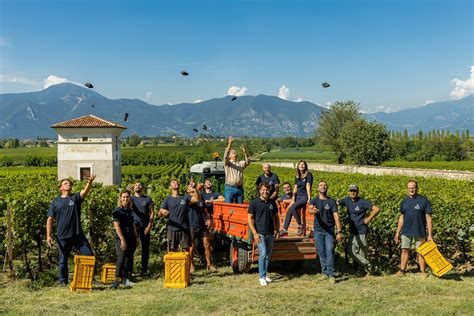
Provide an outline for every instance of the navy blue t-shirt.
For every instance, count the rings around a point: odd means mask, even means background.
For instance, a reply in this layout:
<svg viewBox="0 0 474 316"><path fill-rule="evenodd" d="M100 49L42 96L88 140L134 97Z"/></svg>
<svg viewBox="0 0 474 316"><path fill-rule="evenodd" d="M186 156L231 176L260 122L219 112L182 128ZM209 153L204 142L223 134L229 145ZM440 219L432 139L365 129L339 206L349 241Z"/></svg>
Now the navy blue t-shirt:
<svg viewBox="0 0 474 316"><path fill-rule="evenodd" d="M254 215L254 222L256 230L258 234L274 234L275 229L274 224L274 215L278 213L278 208L275 201L271 199L269 199L266 201L260 199L260 197L251 201L248 208L248 213Z"/></svg>
<svg viewBox="0 0 474 316"><path fill-rule="evenodd" d="M275 191L275 185L279 184L281 182L280 181L277 175L273 173L271 173L268 177L264 174L260 175L257 179L256 182L257 190L258 192L258 187L260 184L261 183L266 183L270 185L271 187L269 195L270 197Z"/></svg>
<svg viewBox="0 0 474 316"><path fill-rule="evenodd" d="M150 219L150 206L153 206L153 201L149 196L143 195L138 197L132 194L131 199L133 206L133 213L135 224L138 228L144 228L149 225Z"/></svg>
<svg viewBox="0 0 474 316"><path fill-rule="evenodd" d="M207 193L203 190L200 194L202 198L204 201L209 200L209 201L214 200L220 197L222 195L218 192L215 192ZM208 205L206 205L208 213L211 215L213 214L213 208L212 203Z"/></svg>
<svg viewBox="0 0 474 316"><path fill-rule="evenodd" d="M348 211L349 225L350 234L357 235L366 235L368 232L368 225L364 223L366 212L371 210L373 205L369 201L359 198L355 201L349 197L345 197L338 202L340 206L346 207Z"/></svg>
<svg viewBox="0 0 474 316"><path fill-rule="evenodd" d="M171 196L166 197L162 204L161 203L161 208L165 209L169 211L168 227L168 231L189 230L189 220L188 211L189 213L188 205L191 200L191 195L186 195L175 197Z"/></svg>
<svg viewBox="0 0 474 316"><path fill-rule="evenodd" d="M191 228L202 228L205 226L205 222L204 211L205 204L203 200L202 200L197 203L188 205L189 210L188 212L189 220L189 224Z"/></svg>
<svg viewBox="0 0 474 316"><path fill-rule="evenodd" d="M293 197L287 194L283 194L279 199L281 203L282 202L285 200L291 200L292 198Z"/></svg>
<svg viewBox="0 0 474 316"><path fill-rule="evenodd" d="M58 239L64 239L78 236L83 235L83 231L81 225L81 203L84 201L81 197L79 192L78 192L64 198L60 196L60 195L53 200L48 210L48 216L56 218L57 226L57 235Z"/></svg>
<svg viewBox="0 0 474 316"><path fill-rule="evenodd" d="M314 219L314 230L333 230L334 226L335 226L335 222L333 214L334 213L338 212L336 202L333 198L328 197L324 200L319 199L319 197L315 199L314 198L310 200L310 204L315 206L319 211L319 212L315 214Z"/></svg>
<svg viewBox="0 0 474 316"><path fill-rule="evenodd" d="M413 237L426 237L426 219L425 214L432 214L432 210L431 206L429 202L424 196L417 195L413 198L408 196L403 199L400 206L400 211L404 216L402 229L401 234L406 236Z"/></svg>
<svg viewBox="0 0 474 316"><path fill-rule="evenodd" d="M295 179L294 184L297 185L297 192L296 199L307 199L308 195L307 196L306 184L309 183L312 187L313 181L313 177L312 173L308 171L306 177L305 177L301 179L297 177L295 177Z"/></svg>
<svg viewBox="0 0 474 316"><path fill-rule="evenodd" d="M134 210L125 208L124 208L119 207L115 208L112 215L113 219L114 222L118 222L123 235L125 236L125 238L131 237L135 235L134 232L134 218L133 211ZM116 231L115 233L115 237L119 239L119 237Z"/></svg>

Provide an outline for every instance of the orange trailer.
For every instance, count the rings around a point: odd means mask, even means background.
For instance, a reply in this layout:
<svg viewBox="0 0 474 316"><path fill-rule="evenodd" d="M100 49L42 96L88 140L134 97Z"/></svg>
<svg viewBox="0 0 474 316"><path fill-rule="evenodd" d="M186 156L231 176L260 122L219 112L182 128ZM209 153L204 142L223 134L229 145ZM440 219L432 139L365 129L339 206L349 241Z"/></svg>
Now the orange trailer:
<svg viewBox="0 0 474 316"><path fill-rule="evenodd" d="M253 262L258 262L258 247L253 241L252 233L248 225L248 201L243 204L239 204L220 202L214 202L213 209L214 228L215 232L230 239L230 263L234 272L237 273L247 272ZM288 231L288 236L275 241L271 258L272 261L288 261L286 267L291 270L299 269L302 265L304 259L316 259L316 251L313 237L311 236L309 228L313 226L314 215L310 214L307 208L301 211L303 223L306 223L305 236L297 236L297 224L293 218ZM288 203L279 203L279 209L280 227L283 227L283 222L287 212Z"/></svg>

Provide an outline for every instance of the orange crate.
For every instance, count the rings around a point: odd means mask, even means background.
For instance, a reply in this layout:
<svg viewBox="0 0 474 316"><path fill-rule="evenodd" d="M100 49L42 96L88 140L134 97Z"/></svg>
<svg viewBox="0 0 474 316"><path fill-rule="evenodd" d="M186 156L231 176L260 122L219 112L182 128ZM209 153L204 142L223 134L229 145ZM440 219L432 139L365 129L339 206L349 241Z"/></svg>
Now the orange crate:
<svg viewBox="0 0 474 316"><path fill-rule="evenodd" d="M91 291L92 289L95 261L95 256L88 256L74 255L74 273L73 280L70 286L71 291L81 290L86 291Z"/></svg>
<svg viewBox="0 0 474 316"><path fill-rule="evenodd" d="M107 264L105 264L102 266L101 273L101 282L106 284L107 283L111 283L115 281L115 279L116 265L111 263Z"/></svg>
<svg viewBox="0 0 474 316"><path fill-rule="evenodd" d="M432 271L435 276L440 277L449 271L453 268L452 264L447 261L442 255L437 248L437 245L433 241L429 241L420 246L415 250L421 255L422 255L425 261Z"/></svg>
<svg viewBox="0 0 474 316"><path fill-rule="evenodd" d="M165 278L164 287L169 288L184 288L190 285L190 268L191 258L190 253L186 252L170 252L164 256L165 268Z"/></svg>

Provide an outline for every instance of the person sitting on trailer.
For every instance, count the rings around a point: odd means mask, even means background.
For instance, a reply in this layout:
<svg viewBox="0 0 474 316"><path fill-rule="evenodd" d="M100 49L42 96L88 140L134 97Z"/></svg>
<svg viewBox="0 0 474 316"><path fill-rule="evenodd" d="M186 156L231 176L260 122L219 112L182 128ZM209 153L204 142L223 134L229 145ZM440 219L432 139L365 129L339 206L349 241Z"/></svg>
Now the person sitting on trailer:
<svg viewBox="0 0 474 316"><path fill-rule="evenodd" d="M53 225L56 219L57 225L57 236L59 255L59 280L60 286L66 286L68 282L68 259L73 247L78 248L80 255L92 256L93 254L91 247L82 229L81 222L81 205L91 188L96 175L92 174L83 190L73 194L72 189L73 185L72 181L66 178L61 180L59 183L60 194L51 203L47 214L46 233L48 246L52 247L54 241L52 237Z"/></svg>
<svg viewBox="0 0 474 316"><path fill-rule="evenodd" d="M171 195L167 196L161 205L158 216L168 217L167 229L168 251L178 251L179 247L181 247L183 251L189 252L191 245L191 241L188 212L188 205L198 203L201 199L200 195L198 190L191 190L189 195L180 195L179 188L180 190L180 184L175 178L169 182L169 187L172 191Z"/></svg>
<svg viewBox="0 0 474 316"><path fill-rule="evenodd" d="M290 204L293 200L293 194L292 190L291 185L289 182L285 182L282 184L282 188L284 193L279 199L280 203L284 202L288 204Z"/></svg>
<svg viewBox="0 0 474 316"><path fill-rule="evenodd" d="M303 160L300 160L297 165L297 167L293 192L292 203L289 207L285 218L283 230L279 233L281 237L287 237L288 235L287 231L290 224L292 216L294 216L297 222L298 226L298 230L297 235L301 236L305 235L305 225L302 221L300 215L297 211L301 208L305 208L309 202L311 198L311 193L313 181L313 175L308 169L307 163Z"/></svg>
<svg viewBox="0 0 474 316"><path fill-rule="evenodd" d="M233 142L233 138L230 136L228 139L228 143L225 149L224 154L225 187L224 192L225 202L230 203L237 203L242 204L244 199L243 176L244 169L250 164L250 158L244 145L241 145L241 148L244 154L245 160L241 161L238 161L238 155L235 149L231 149Z"/></svg>
<svg viewBox="0 0 474 316"><path fill-rule="evenodd" d="M368 227L368 223L378 214L379 210L378 206L374 205L370 202L359 197L359 187L355 184L351 184L348 189L349 189L348 196L338 201L339 205L347 208L350 235L346 247L349 254L352 258L355 267L356 273L371 273L371 268L370 263L367 259L367 252L368 248L367 235L369 231ZM371 212L367 217L366 215L367 211Z"/></svg>
<svg viewBox="0 0 474 316"><path fill-rule="evenodd" d="M400 233L401 235L401 247L402 249L400 261L400 270L395 274L398 276L404 276L406 272L409 256L410 249L416 249L427 241L432 241L432 208L427 198L418 194L418 183L414 180L410 180L407 185L408 196L403 199L400 206L400 214L398 222L397 229L394 239L396 243L400 243ZM428 276L425 271L426 264L422 256L418 253L418 261L420 269L420 276L425 279ZM425 234L427 230L428 235Z"/></svg>
<svg viewBox="0 0 474 316"><path fill-rule="evenodd" d="M320 181L318 185L318 190L319 194L317 198L310 200L310 206L309 213L314 214L314 235L315 243L322 270L322 276L318 279L322 280L329 279L330 283L335 284L336 282L334 268L335 257L334 250L334 240L341 241L343 237L342 232L342 228L339 217L336 201L327 195L328 186L325 181ZM337 233L334 236L334 225L337 229Z"/></svg>
<svg viewBox="0 0 474 316"><path fill-rule="evenodd" d="M259 184L262 183L266 183L270 184L271 187L270 192L270 199L276 200L278 199L279 185L280 181L278 177L279 176L274 173L272 173L270 164L266 163L262 165L263 174L258 177L256 181L256 187L257 195L259 195L259 190L258 192Z"/></svg>
<svg viewBox="0 0 474 316"><path fill-rule="evenodd" d="M129 280L133 271L133 264L134 254L136 249L138 236L135 224L130 192L128 190L124 190L119 193L118 204L114 210L112 215L115 232L114 240L117 257L115 276L115 281L112 285L112 289L118 289L121 279L123 285L126 287L131 287L135 284Z"/></svg>
<svg viewBox="0 0 474 316"><path fill-rule="evenodd" d="M250 202L248 209L248 219L249 227L253 235L254 240L258 247L259 255L258 263L259 269L259 281L261 286L265 286L272 281L267 274L273 247L274 239L279 239L279 225L278 208L276 202L269 198L270 194L270 185L266 183L260 183L259 188L260 196Z"/></svg>

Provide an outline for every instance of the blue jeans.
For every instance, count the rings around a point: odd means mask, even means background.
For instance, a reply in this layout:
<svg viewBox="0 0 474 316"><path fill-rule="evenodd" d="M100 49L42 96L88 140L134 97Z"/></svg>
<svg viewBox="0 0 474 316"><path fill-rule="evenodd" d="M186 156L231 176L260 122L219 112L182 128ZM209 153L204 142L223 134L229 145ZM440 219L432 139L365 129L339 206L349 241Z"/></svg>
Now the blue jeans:
<svg viewBox="0 0 474 316"><path fill-rule="evenodd" d="M225 202L230 203L235 203L242 204L243 202L244 194L244 190L242 186L235 186L225 185L224 192Z"/></svg>
<svg viewBox="0 0 474 316"><path fill-rule="evenodd" d="M68 259L73 247L77 248L81 255L93 256L93 254L89 243L87 239L84 235L81 235L70 238L64 239L58 239L59 261L59 282L68 284Z"/></svg>
<svg viewBox="0 0 474 316"><path fill-rule="evenodd" d="M314 233L316 249L319 257L322 269L322 274L326 275L329 277L335 277L334 268L334 263L335 259L334 250L334 246L335 236L333 231L321 230L315 229Z"/></svg>
<svg viewBox="0 0 474 316"><path fill-rule="evenodd" d="M259 278L265 278L267 274L269 264L274 242L274 238L273 234L267 234L265 235L259 234L260 238L260 242L257 244L259 252L258 267L259 265Z"/></svg>

